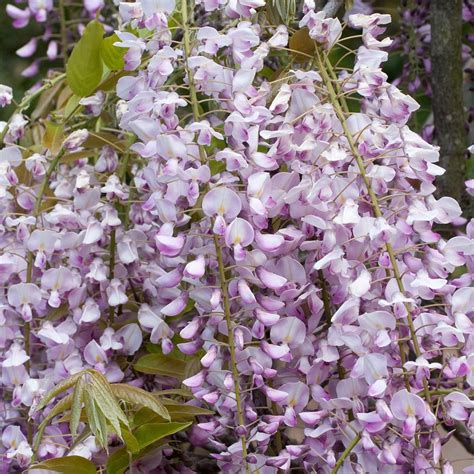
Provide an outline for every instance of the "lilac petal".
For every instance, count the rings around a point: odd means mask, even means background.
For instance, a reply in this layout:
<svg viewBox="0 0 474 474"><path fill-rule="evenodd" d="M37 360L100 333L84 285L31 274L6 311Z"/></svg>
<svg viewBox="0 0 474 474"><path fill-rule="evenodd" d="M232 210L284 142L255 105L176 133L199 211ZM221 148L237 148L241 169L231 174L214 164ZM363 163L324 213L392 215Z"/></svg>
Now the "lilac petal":
<svg viewBox="0 0 474 474"><path fill-rule="evenodd" d="M287 283L287 279L281 276L271 272L262 267L258 267L256 270L257 275L260 280L265 287L271 289L276 290L280 289Z"/></svg>
<svg viewBox="0 0 474 474"><path fill-rule="evenodd" d="M281 391L264 385L263 390L265 394L271 401L280 403L286 401L288 397L288 395L285 391Z"/></svg>
<svg viewBox="0 0 474 474"><path fill-rule="evenodd" d="M254 231L252 226L245 220L241 218L235 218L231 223L226 229L225 234L225 239L226 243L229 247L234 246L240 245L241 247L245 247L252 243L254 239Z"/></svg>
<svg viewBox="0 0 474 474"><path fill-rule="evenodd" d="M204 197L202 205L203 211L207 216L212 217L218 215L224 217L229 220L234 219L241 212L241 201L238 195L230 189L225 187L218 187L209 191Z"/></svg>
<svg viewBox="0 0 474 474"><path fill-rule="evenodd" d="M162 308L161 309L162 314L169 316L176 316L180 314L186 307L188 300L188 294L182 294L174 300Z"/></svg>
<svg viewBox="0 0 474 474"><path fill-rule="evenodd" d="M199 255L196 259L190 262L185 266L183 275L190 278L200 278L204 275L205 271L205 259L203 255Z"/></svg>
<svg viewBox="0 0 474 474"><path fill-rule="evenodd" d="M270 336L271 339L274 344L282 343L288 344L291 348L296 347L302 344L306 337L306 326L302 321L294 317L286 317L281 319L271 327Z"/></svg>
<svg viewBox="0 0 474 474"><path fill-rule="evenodd" d="M195 375L184 380L183 381L182 383L188 387L192 388L196 388L201 387L204 381L205 377L203 370Z"/></svg>
<svg viewBox="0 0 474 474"><path fill-rule="evenodd" d="M278 314L271 313L261 310L257 308L255 311L255 315L259 321L261 321L265 326L269 327L273 325L279 321L280 317Z"/></svg>
<svg viewBox="0 0 474 474"><path fill-rule="evenodd" d="M238 291L239 295L244 303L248 304L252 304L256 303L256 300L254 295L250 288L245 280L240 279L238 282Z"/></svg>
<svg viewBox="0 0 474 474"><path fill-rule="evenodd" d="M180 267L162 275L155 280L156 285L161 288L173 288L177 286L180 282L182 278L182 273Z"/></svg>
<svg viewBox="0 0 474 474"><path fill-rule="evenodd" d="M185 240L184 236L179 236L175 237L164 235L156 235L155 239L157 247L161 254L169 257L173 257L178 256L184 246Z"/></svg>
<svg viewBox="0 0 474 474"><path fill-rule="evenodd" d="M392 398L390 405L391 410L395 418L399 420L405 420L409 417L415 416L421 418L425 417L426 410L426 406L423 400L418 395L408 392L405 388L395 393Z"/></svg>

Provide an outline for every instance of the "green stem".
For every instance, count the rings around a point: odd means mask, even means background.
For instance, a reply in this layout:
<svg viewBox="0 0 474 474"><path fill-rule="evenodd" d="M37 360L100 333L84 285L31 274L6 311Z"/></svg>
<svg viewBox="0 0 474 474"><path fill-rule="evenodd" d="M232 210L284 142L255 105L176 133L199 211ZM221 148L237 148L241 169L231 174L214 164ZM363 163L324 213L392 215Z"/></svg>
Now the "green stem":
<svg viewBox="0 0 474 474"><path fill-rule="evenodd" d="M110 234L109 255L109 281L111 281L114 277L115 262L116 246L116 230L112 229ZM115 309L113 306L109 306L109 323L111 326L114 322L115 314Z"/></svg>
<svg viewBox="0 0 474 474"><path fill-rule="evenodd" d="M353 136L346 122L346 115L350 112L344 100L338 98L340 91L335 89L331 76L336 77L330 61L325 54L321 52L316 45L316 56L318 61L319 71L325 84L335 112L342 125L345 136L348 141L351 151L358 165L359 171L367 190L375 216L379 218L383 217L377 197L371 185L371 182L367 175L363 159L359 152ZM404 295L405 291L398 265L392 245L388 242L386 248L391 264L392 270L400 292ZM407 321L416 358L421 356L421 352L416 333L410 308L406 302ZM430 403L431 400L429 390L428 382L424 378L423 383L426 400Z"/></svg>
<svg viewBox="0 0 474 474"><path fill-rule="evenodd" d="M242 400L237 363L236 353L231 315L230 302L223 258L221 245L218 236L214 234L213 238L218 264L218 268L223 301L225 319L227 326L231 368L234 386L237 409L237 418L240 426L245 426L245 420L242 405ZM191 46L188 13L188 5L187 0L182 0L181 5L182 23L183 27L184 59L184 63L188 78L188 84L194 121L200 121L199 104L192 71L188 66L187 61L191 51ZM250 474L250 470L248 466L247 459L248 452L247 447L247 439L245 435L240 435L245 473ZM199 146L200 161L204 164L207 160L206 152L204 146Z"/></svg>
<svg viewBox="0 0 474 474"><path fill-rule="evenodd" d="M331 470L331 474L337 474L337 473L344 462L361 439L361 433L357 433L357 434L349 444L344 451L341 456L337 461L332 471Z"/></svg>
<svg viewBox="0 0 474 474"><path fill-rule="evenodd" d="M188 13L188 9L187 0L182 0L181 7L183 30L184 52L184 62L186 71L188 78L188 84L193 115L196 122L200 120L199 104L192 70L188 66L188 61L191 51L191 46ZM203 164L206 160L206 155L203 147L199 146L200 159Z"/></svg>
<svg viewBox="0 0 474 474"><path fill-rule="evenodd" d="M62 148L50 164L42 182L39 192L36 198L35 206L33 211L33 215L35 219L35 223L33 229L36 228L36 222L41 211L41 204L52 174L65 152ZM26 354L30 357L31 347L31 326L30 322L25 322L24 327L24 346ZM28 252L27 259L26 280L25 278L26 283L31 283L33 275L33 266L34 256L33 252ZM30 422L28 425L28 440L31 445L33 437L33 427ZM30 359L28 359L25 364L26 369L29 373L31 366Z"/></svg>
<svg viewBox="0 0 474 474"><path fill-rule="evenodd" d="M237 367L237 362L235 345L233 327L231 319L231 313L229 296L228 291L228 283L225 274L225 267L223 259L222 251L218 236L214 234L213 238L217 257L220 282L223 300L224 313L227 327L229 348L231 360L231 366L235 392L235 397L236 401L238 422L240 426L245 426L245 421L242 406L242 400L239 379L239 375ZM240 436L242 446L243 458L246 472L250 473L247 462L247 442L245 434Z"/></svg>
<svg viewBox="0 0 474 474"><path fill-rule="evenodd" d="M58 8L60 23L60 28L61 42L63 56L64 66L65 68L66 66L68 56L67 45L67 24L65 14L64 0L59 0L58 4Z"/></svg>

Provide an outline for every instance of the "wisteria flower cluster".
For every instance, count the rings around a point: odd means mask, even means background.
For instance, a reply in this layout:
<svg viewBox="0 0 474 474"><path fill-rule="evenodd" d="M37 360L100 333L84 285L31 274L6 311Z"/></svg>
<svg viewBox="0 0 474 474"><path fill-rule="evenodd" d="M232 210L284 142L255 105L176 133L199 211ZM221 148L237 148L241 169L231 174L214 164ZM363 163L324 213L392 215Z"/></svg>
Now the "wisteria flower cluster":
<svg viewBox="0 0 474 474"><path fill-rule="evenodd" d="M408 128L407 122L420 105L389 82L381 68L392 41L383 35L391 16L384 14L350 14L347 25L317 9L311 0L306 0L297 28L266 22L264 0L180 0L146 0L119 3L120 25L102 63L94 48L106 31L98 19L91 21L69 59L66 75L53 70L43 85L22 101L1 132L1 235L0 240L2 384L1 439L2 472L18 472L36 463L41 470L68 459L92 472L190 473L195 472L254 473L303 472L345 473L454 472L442 455L442 447L454 432L474 436L474 286L474 222L466 222L457 201L449 197L434 198L435 178L444 172L437 164L438 150ZM346 26L361 33L352 69L339 69L336 58L344 48ZM36 12L32 1L24 17L47 18L52 4L42 2L44 13ZM0 87L0 105L13 101L12 90ZM89 61L75 64L87 44ZM198 22L193 12L198 7L207 13ZM101 67L96 79L87 67ZM91 93L80 97L91 81ZM29 117L25 111L38 99Z"/></svg>

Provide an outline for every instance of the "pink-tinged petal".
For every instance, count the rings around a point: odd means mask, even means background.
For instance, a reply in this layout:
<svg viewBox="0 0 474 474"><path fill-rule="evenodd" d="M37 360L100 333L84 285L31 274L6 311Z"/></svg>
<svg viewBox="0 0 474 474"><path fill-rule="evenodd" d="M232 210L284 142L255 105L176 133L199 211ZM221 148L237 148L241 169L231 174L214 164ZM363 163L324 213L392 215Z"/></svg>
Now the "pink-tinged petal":
<svg viewBox="0 0 474 474"><path fill-rule="evenodd" d="M208 368L212 365L216 358L218 353L217 350L217 346L213 345L211 345L207 352L201 359L201 363L203 367Z"/></svg>
<svg viewBox="0 0 474 474"><path fill-rule="evenodd" d="M127 265L132 263L135 261L139 260L138 250L134 241L129 237L125 236L117 245L117 254L121 262Z"/></svg>
<svg viewBox="0 0 474 474"><path fill-rule="evenodd" d="M124 326L117 331L115 335L116 339L122 343L122 351L129 355L133 355L139 350L141 346L143 341L143 337L142 332L138 324L132 323Z"/></svg>
<svg viewBox="0 0 474 474"><path fill-rule="evenodd" d="M285 307L285 303L278 299L273 298L263 295L258 295L258 301L261 306L266 310L270 312L278 311L279 310Z"/></svg>
<svg viewBox="0 0 474 474"><path fill-rule="evenodd" d="M177 286L180 282L182 278L182 272L180 268L175 269L162 275L155 280L156 285L161 288L173 288Z"/></svg>
<svg viewBox="0 0 474 474"><path fill-rule="evenodd" d="M285 344L281 345L270 344L266 341L262 341L261 346L260 346L264 353L266 354L273 359L280 359L288 354L290 350L289 346Z"/></svg>
<svg viewBox="0 0 474 474"><path fill-rule="evenodd" d="M37 40L36 38L32 38L31 40L22 47L17 50L16 53L19 56L23 58L31 57L36 51L37 47Z"/></svg>
<svg viewBox="0 0 474 474"><path fill-rule="evenodd" d="M383 396L387 387L387 383L385 379L381 379L376 381L370 385L368 390L368 394L374 398Z"/></svg>
<svg viewBox="0 0 474 474"><path fill-rule="evenodd" d="M280 317L278 314L266 312L257 308L255 311L255 315L258 320L262 322L265 326L269 327L274 325L275 324L279 321Z"/></svg>
<svg viewBox="0 0 474 474"><path fill-rule="evenodd" d="M271 289L276 290L280 289L287 283L287 279L281 276L267 270L263 267L258 267L256 270L257 275L260 280L265 287Z"/></svg>
<svg viewBox="0 0 474 474"><path fill-rule="evenodd" d="M184 339L193 339L197 333L200 327L199 319L195 319L186 325L180 332L180 336Z"/></svg>
<svg viewBox="0 0 474 474"><path fill-rule="evenodd" d="M106 291L108 298L108 302L110 306L118 306L124 304L128 301L128 297L125 293L125 287L119 279L111 279L111 281Z"/></svg>
<svg viewBox="0 0 474 474"><path fill-rule="evenodd" d="M312 427L319 423L320 423L321 419L325 416L325 412L323 411L318 411L316 412L303 412L299 413L299 416L303 422L304 423Z"/></svg>
<svg viewBox="0 0 474 474"><path fill-rule="evenodd" d="M466 287L458 290L453 294L452 301L452 313L460 313L467 314L474 311L474 304L473 306L474 298L474 287Z"/></svg>
<svg viewBox="0 0 474 474"><path fill-rule="evenodd" d="M288 398L286 403L290 406L294 408L295 412L298 413L302 411L307 405L309 401L310 394L309 387L305 384L301 382L294 382L290 383L287 383L278 388L280 390L288 393Z"/></svg>
<svg viewBox="0 0 474 474"><path fill-rule="evenodd" d="M50 41L48 45L48 46L46 54L48 58L48 59L53 60L57 58L58 54L58 43L55 41Z"/></svg>
<svg viewBox="0 0 474 474"><path fill-rule="evenodd" d="M418 272L415 279L410 283L413 288L423 287L433 289L435 290L443 288L446 285L447 281L446 279L436 278L431 278L426 270L423 269Z"/></svg>
<svg viewBox="0 0 474 474"><path fill-rule="evenodd" d="M213 233L219 235L224 235L226 228L226 224L225 220L223 216L218 215L215 219L213 227Z"/></svg>
<svg viewBox="0 0 474 474"><path fill-rule="evenodd" d="M161 309L162 314L169 316L176 316L180 314L186 307L188 300L188 294L182 294L174 300L162 308Z"/></svg>
<svg viewBox="0 0 474 474"><path fill-rule="evenodd" d="M184 276L190 278L200 278L204 275L205 271L205 259L203 255L199 255L196 259L188 263L187 264L184 269Z"/></svg>
<svg viewBox="0 0 474 474"><path fill-rule="evenodd" d="M395 418L399 420L404 420L410 417L414 417L423 418L426 413L426 406L423 400L418 395L408 392L405 388L395 393L392 398L390 405L391 410Z"/></svg>
<svg viewBox="0 0 474 474"><path fill-rule="evenodd" d="M211 190L204 196L202 207L205 214L210 217L221 216L229 220L234 219L240 213L242 206L241 201L237 193L226 187L219 187Z"/></svg>
<svg viewBox="0 0 474 474"><path fill-rule="evenodd" d="M99 320L101 315L100 309L97 303L92 298L88 298L84 304L82 309L82 313L78 322L80 324L84 324L91 323L95 322Z"/></svg>
<svg viewBox="0 0 474 474"><path fill-rule="evenodd" d="M214 289L211 294L211 296L209 302L212 310L214 310L220 305L222 298L222 293L220 289Z"/></svg>
<svg viewBox="0 0 474 474"><path fill-rule="evenodd" d="M385 401L381 400L377 400L376 405L376 411L382 420L388 422L392 420L393 416L388 406Z"/></svg>
<svg viewBox="0 0 474 474"><path fill-rule="evenodd" d="M99 222L95 221L90 223L89 223L84 236L83 243L87 245L96 243L97 242L102 238L103 234L103 230L102 226Z"/></svg>
<svg viewBox="0 0 474 474"><path fill-rule="evenodd" d="M417 425L417 419L413 416L409 416L404 420L403 425L402 432L405 437L412 439L416 431Z"/></svg>
<svg viewBox="0 0 474 474"><path fill-rule="evenodd" d="M338 310L334 314L331 320L334 323L344 325L348 325L356 321L359 315L360 301L356 298L351 298L342 304Z"/></svg>
<svg viewBox="0 0 474 474"><path fill-rule="evenodd" d="M174 257L178 255L181 251L184 245L185 241L185 237L180 235L176 237L169 236L165 235L156 235L155 239L157 247L161 254L170 257Z"/></svg>
<svg viewBox="0 0 474 474"><path fill-rule="evenodd" d="M97 364L106 364L108 361L105 351L99 346L95 340L93 340L88 343L84 349L84 358L88 364L94 366Z"/></svg>
<svg viewBox="0 0 474 474"><path fill-rule="evenodd" d="M25 27L28 23L30 18L30 9L21 10L13 5L9 4L6 6L6 11L9 16L13 19L13 26L16 28L21 28Z"/></svg>
<svg viewBox="0 0 474 474"><path fill-rule="evenodd" d="M19 307L23 305L27 305L31 304L35 306L39 304L42 298L41 291L35 284L31 283L21 283L10 286L8 290L8 300L9 304L15 307Z"/></svg>
<svg viewBox="0 0 474 474"><path fill-rule="evenodd" d="M204 383L205 375L203 371L202 371L189 378L185 379L182 383L188 387L191 388L196 388L200 387Z"/></svg>
<svg viewBox="0 0 474 474"><path fill-rule="evenodd" d="M255 241L259 248L265 252L273 252L278 251L283 244L284 244L285 240L283 236L279 234L263 234L258 231L255 235Z"/></svg>
<svg viewBox="0 0 474 474"><path fill-rule="evenodd" d="M253 69L246 69L240 68L236 73L233 79L232 88L232 93L241 92L246 92L252 84L255 77L256 71Z"/></svg>
<svg viewBox="0 0 474 474"><path fill-rule="evenodd" d="M445 402L449 402L456 403L462 405L462 406L470 409L474 409L474 400L470 399L465 393L458 391L453 391L453 392L445 396L444 399Z"/></svg>
<svg viewBox="0 0 474 474"><path fill-rule="evenodd" d="M344 254L344 251L340 248L336 248L324 257L319 260L314 264L313 268L316 270L320 270L328 267L332 262L336 260L340 260Z"/></svg>
<svg viewBox="0 0 474 474"><path fill-rule="evenodd" d="M349 290L352 295L356 297L361 297L367 294L370 289L371 285L371 274L364 268L359 275L349 286Z"/></svg>
<svg viewBox="0 0 474 474"><path fill-rule="evenodd" d="M288 344L288 346L292 348L301 345L304 341L306 337L306 326L302 321L295 317L286 317L281 319L272 326L270 333L270 337L273 343L277 344L280 343Z"/></svg>
<svg viewBox="0 0 474 474"><path fill-rule="evenodd" d="M267 386L263 386L263 391L268 398L272 401L274 402L281 403L287 400L288 396L288 393Z"/></svg>
<svg viewBox="0 0 474 474"><path fill-rule="evenodd" d="M245 247L252 243L254 239L254 231L252 226L245 220L241 218L235 218L227 228L225 232L225 239L226 243L229 247L234 246L240 245L241 247Z"/></svg>
<svg viewBox="0 0 474 474"><path fill-rule="evenodd" d="M237 286L239 295L244 303L248 304L252 304L256 303L256 299L254 295L249 286L245 280L242 279L238 281L238 285Z"/></svg>

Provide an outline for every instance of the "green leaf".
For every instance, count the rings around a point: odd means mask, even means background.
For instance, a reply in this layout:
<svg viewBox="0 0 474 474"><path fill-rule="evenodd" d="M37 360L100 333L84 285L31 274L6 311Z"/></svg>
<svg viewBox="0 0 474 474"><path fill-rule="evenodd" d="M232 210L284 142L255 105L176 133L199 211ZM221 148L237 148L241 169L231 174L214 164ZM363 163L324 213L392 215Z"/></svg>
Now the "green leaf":
<svg viewBox="0 0 474 474"><path fill-rule="evenodd" d="M171 416L173 419L175 414L178 415L189 415L193 416L206 415L213 415L214 413L213 411L203 408L174 401L168 400L163 400L163 402Z"/></svg>
<svg viewBox="0 0 474 474"><path fill-rule="evenodd" d="M111 390L108 382L104 377L105 383L98 375L98 373L93 373L95 374L91 377L90 386L91 393L98 408L105 416L117 435L121 436L120 421L127 427L129 427L129 423L127 418L120 407Z"/></svg>
<svg viewBox="0 0 474 474"><path fill-rule="evenodd" d="M144 407L137 411L134 415L133 421L133 425L132 425L134 429L140 426L148 423L161 422L166 422L166 420L161 417L147 407Z"/></svg>
<svg viewBox="0 0 474 474"><path fill-rule="evenodd" d="M126 445L127 451L128 451L134 454L138 453L140 450L140 446L137 439L135 437L130 431L126 430L122 430L122 435L124 442Z"/></svg>
<svg viewBox="0 0 474 474"><path fill-rule="evenodd" d="M85 97L91 95L102 80L103 66L100 52L104 31L104 27L97 20L93 20L87 25L81 38L75 46L67 63L66 68L66 77L67 83L76 96Z"/></svg>
<svg viewBox="0 0 474 474"><path fill-rule="evenodd" d="M193 396L192 392L188 389L179 388L177 389L169 389L158 391L153 392L154 395L157 396L176 395L181 397L192 398L193 398Z"/></svg>
<svg viewBox="0 0 474 474"><path fill-rule="evenodd" d="M72 95L67 102L67 103L64 110L64 116L65 118L69 118L73 113L81 107L79 103L80 99L82 98L76 95Z"/></svg>
<svg viewBox="0 0 474 474"><path fill-rule="evenodd" d="M44 147L49 149L53 155L57 155L60 150L64 141L64 125L56 123L51 121L47 121L45 125L46 129L43 138L42 143Z"/></svg>
<svg viewBox="0 0 474 474"><path fill-rule="evenodd" d="M168 411L161 401L157 397L142 389L131 385L117 383L110 386L113 393L117 399L122 400L128 403L142 407L147 407L166 420L170 420Z"/></svg>
<svg viewBox="0 0 474 474"><path fill-rule="evenodd" d="M142 449L147 446L163 438L184 430L190 426L193 422L181 423L172 422L170 423L151 423L140 426L134 433L134 434Z"/></svg>
<svg viewBox="0 0 474 474"><path fill-rule="evenodd" d="M108 457L106 465L106 470L107 474L123 474L130 464L131 459L131 455L124 446L116 450Z"/></svg>
<svg viewBox="0 0 474 474"><path fill-rule="evenodd" d="M37 412L41 410L54 398L63 392L74 386L76 383L87 371L82 371L73 375L67 379L60 382L52 389L47 393L35 408L33 412Z"/></svg>
<svg viewBox="0 0 474 474"><path fill-rule="evenodd" d="M86 412L89 425L91 431L94 435L101 446L105 449L107 448L107 429L104 430L105 421L103 420L104 416L98 409L95 403L93 394L91 393L89 385L87 386L84 392L84 399Z"/></svg>
<svg viewBox="0 0 474 474"><path fill-rule="evenodd" d="M66 457L51 459L47 460L32 466L27 470L34 473L37 470L44 470L61 473L68 474L72 473L77 474L96 474L97 472L95 465L91 461L79 456L66 456Z"/></svg>
<svg viewBox="0 0 474 474"><path fill-rule="evenodd" d="M213 176L222 172L226 169L226 164L222 161L213 160L209 160L208 164L211 172L212 177Z"/></svg>
<svg viewBox="0 0 474 474"><path fill-rule="evenodd" d="M50 310L45 318L45 319L49 321L56 321L61 318L68 314L69 314L70 309L68 305L67 304L63 304L57 308L53 308L51 311Z"/></svg>
<svg viewBox="0 0 474 474"><path fill-rule="evenodd" d="M75 388L73 394L71 410L70 431L74 439L77 433L77 429L80 421L84 396L85 384L85 378L81 377L78 381Z"/></svg>
<svg viewBox="0 0 474 474"><path fill-rule="evenodd" d="M124 67L124 56L127 50L128 49L115 46L114 45L115 42L120 41L119 37L115 33L111 36L107 37L103 39L101 46L100 52L102 60L107 67L112 71L121 71Z"/></svg>
<svg viewBox="0 0 474 474"><path fill-rule="evenodd" d="M45 429L50 421L56 416L70 409L72 403L73 395L72 393L66 396L57 403L50 411L38 427L34 441L33 447L33 451L36 452L39 446Z"/></svg>
<svg viewBox="0 0 474 474"><path fill-rule="evenodd" d="M313 39L309 36L309 29L305 27L298 30L290 37L289 43L289 47L291 50L291 54L297 63L306 63L314 57L315 51L315 43Z"/></svg>
<svg viewBox="0 0 474 474"><path fill-rule="evenodd" d="M186 362L172 357L153 353L141 357L134 366L137 371L148 374L168 376L178 378L183 378L186 366Z"/></svg>

